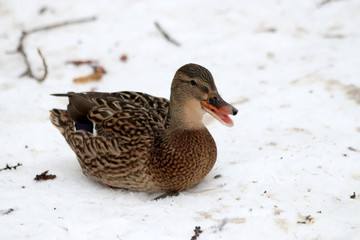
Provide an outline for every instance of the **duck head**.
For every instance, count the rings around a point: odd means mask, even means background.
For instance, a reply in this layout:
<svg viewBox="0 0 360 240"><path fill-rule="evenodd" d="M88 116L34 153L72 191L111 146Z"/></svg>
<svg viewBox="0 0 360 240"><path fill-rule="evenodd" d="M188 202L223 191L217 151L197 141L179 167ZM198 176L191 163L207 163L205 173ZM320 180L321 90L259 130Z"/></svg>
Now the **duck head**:
<svg viewBox="0 0 360 240"><path fill-rule="evenodd" d="M186 64L176 71L171 87L170 110L171 121L170 126L177 126L185 128L198 128L203 127L202 119L204 114L208 113L220 122L226 126L231 127L233 126L233 122L229 116L230 115L236 115L238 111L235 107L224 101L219 94L211 73L205 68L196 64Z"/></svg>

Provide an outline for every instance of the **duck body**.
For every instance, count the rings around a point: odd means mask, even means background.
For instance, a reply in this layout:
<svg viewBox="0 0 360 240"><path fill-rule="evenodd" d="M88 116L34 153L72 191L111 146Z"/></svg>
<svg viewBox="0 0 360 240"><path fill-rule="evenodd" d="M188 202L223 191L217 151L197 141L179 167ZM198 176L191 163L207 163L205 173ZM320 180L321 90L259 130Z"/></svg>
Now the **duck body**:
<svg viewBox="0 0 360 240"><path fill-rule="evenodd" d="M200 129L198 130L178 130L167 132L165 139L160 139L155 145L154 157L150 168L151 175L155 178L151 179L161 191L165 189L170 192L175 192L184 190L200 182L211 170L216 162L217 154L216 144L211 135L207 129Z"/></svg>
<svg viewBox="0 0 360 240"><path fill-rule="evenodd" d="M202 123L202 116L208 111L226 125L233 124L226 114L236 114L237 110L222 100L218 94L215 85L211 86L213 82L211 74L204 68L195 64L188 64L179 69L175 75L172 86L170 101L164 98L155 97L144 93L134 92L99 93L95 92L79 93L55 94L57 96L66 96L70 99L67 110L52 109L50 117L51 121L58 129L76 155L84 174L97 181L112 187L147 192L175 192L184 190L200 182L211 170L216 162L217 154L216 144L210 133ZM197 71L205 74L202 78L197 76ZM200 92L197 88L200 84L203 88ZM210 100L213 95L217 101ZM195 85L192 81L197 81Z"/></svg>

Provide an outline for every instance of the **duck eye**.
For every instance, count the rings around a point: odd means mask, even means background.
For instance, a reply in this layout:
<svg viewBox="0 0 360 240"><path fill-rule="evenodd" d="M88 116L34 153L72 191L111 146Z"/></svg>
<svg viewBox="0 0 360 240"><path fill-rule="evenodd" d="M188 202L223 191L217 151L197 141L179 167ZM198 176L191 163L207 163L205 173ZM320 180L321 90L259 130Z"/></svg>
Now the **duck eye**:
<svg viewBox="0 0 360 240"><path fill-rule="evenodd" d="M192 86L196 86L198 84L194 81L196 80L191 80L190 83Z"/></svg>

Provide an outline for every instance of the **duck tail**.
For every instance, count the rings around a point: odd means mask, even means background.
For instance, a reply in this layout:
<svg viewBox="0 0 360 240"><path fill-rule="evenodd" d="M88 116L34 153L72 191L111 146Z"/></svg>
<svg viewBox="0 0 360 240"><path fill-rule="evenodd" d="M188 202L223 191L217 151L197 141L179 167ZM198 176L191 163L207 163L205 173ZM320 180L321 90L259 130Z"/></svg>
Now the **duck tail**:
<svg viewBox="0 0 360 240"><path fill-rule="evenodd" d="M88 98L86 94L69 92L70 93L63 93L51 94L52 96L61 97L68 97L69 99L69 105L68 103L66 114L67 112L67 120L71 121L75 126L76 130L84 130L88 132L93 133L93 127L94 129L93 123L89 120L87 116L91 110L95 105L90 98ZM53 125L57 126L59 125L55 124ZM57 110L60 111L62 110Z"/></svg>
<svg viewBox="0 0 360 240"><path fill-rule="evenodd" d="M70 132L74 131L74 127L73 122L69 116L66 110L54 109L53 108L50 112L50 120L55 127L61 132L61 134L65 136L66 132Z"/></svg>

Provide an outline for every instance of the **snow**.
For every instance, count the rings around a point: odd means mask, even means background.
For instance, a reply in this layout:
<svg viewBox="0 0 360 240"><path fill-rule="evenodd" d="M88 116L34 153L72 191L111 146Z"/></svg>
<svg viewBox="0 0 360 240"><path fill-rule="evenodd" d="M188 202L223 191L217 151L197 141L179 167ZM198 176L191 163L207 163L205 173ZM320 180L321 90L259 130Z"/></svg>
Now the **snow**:
<svg viewBox="0 0 360 240"><path fill-rule="evenodd" d="M334 1L321 6L319 1L284 1L280 0L258 1L243 0L239 1L152 1L87 1L14 0L0 2L0 127L0 168L22 164L15 170L0 171L0 239L191 239L195 226L200 226L203 231L197 239L358 239L360 232L360 69L360 18L360 5L358 1ZM146 92L157 96L168 97L172 78L177 68L189 62L197 63L206 67L213 73L218 88L224 99L235 104L239 111L233 128L227 128L209 118L205 119L218 147L218 159L213 171L199 184L175 197L152 201L156 195L107 188L84 176L74 154L67 145L60 133L49 123L50 108L66 108L66 99L51 97L50 94L71 91L113 91L130 90ZM49 75L41 85L32 79L17 77L26 69L21 55L5 53L16 48L21 31L58 22L97 15L97 21L76 25L72 25L30 35L26 40L25 47L36 75L42 75L41 61L35 49L41 48L49 67ZM97 59L107 72L102 81L76 85L71 79L91 73L91 68L66 65L66 60ZM156 20L182 47L177 47L166 41L154 26ZM33 177L47 170L57 176L54 180L35 182ZM123 53L129 57L126 63L118 60ZM44 7L46 11L39 15L39 10Z"/></svg>

